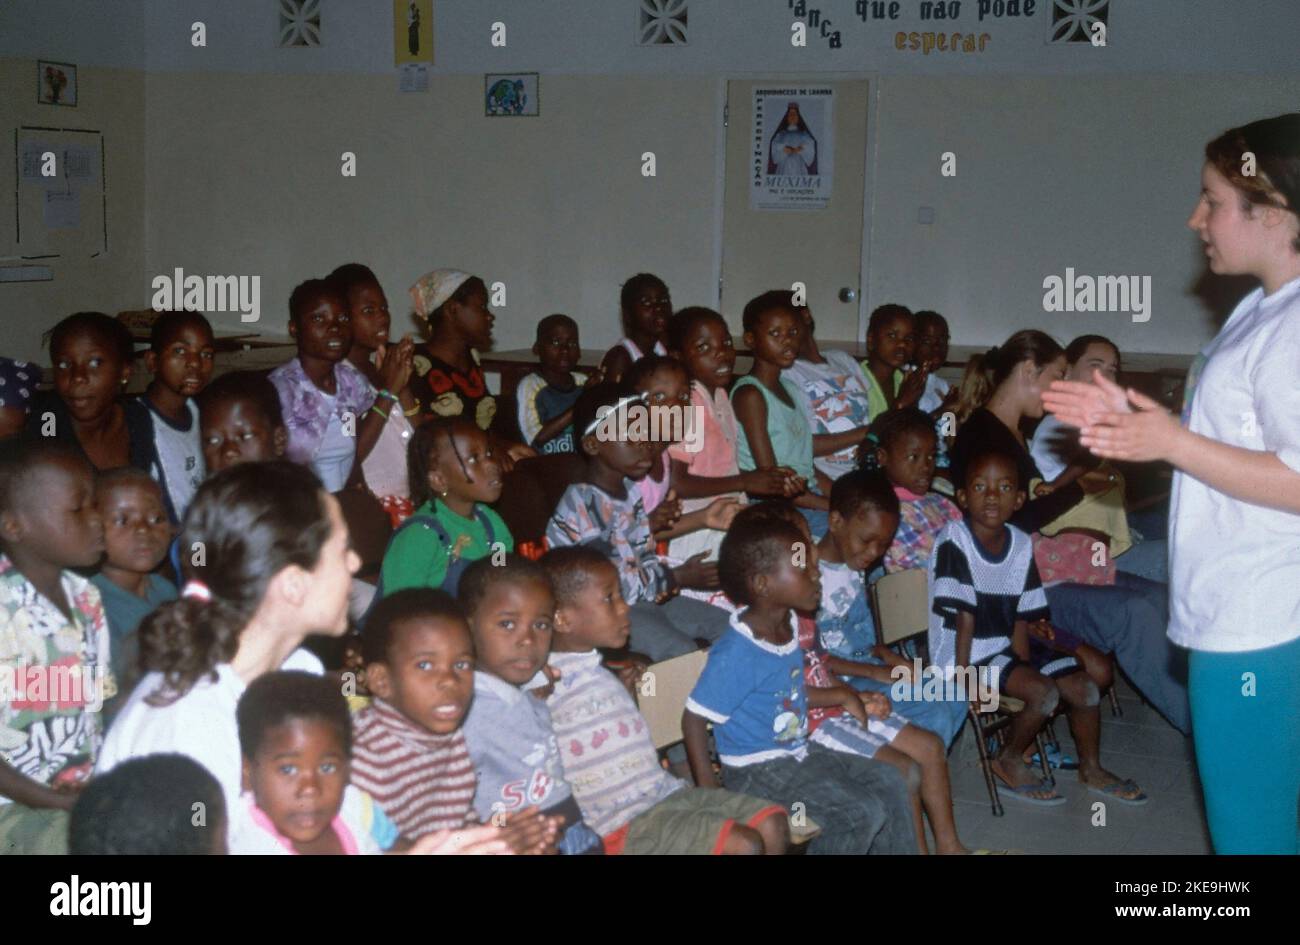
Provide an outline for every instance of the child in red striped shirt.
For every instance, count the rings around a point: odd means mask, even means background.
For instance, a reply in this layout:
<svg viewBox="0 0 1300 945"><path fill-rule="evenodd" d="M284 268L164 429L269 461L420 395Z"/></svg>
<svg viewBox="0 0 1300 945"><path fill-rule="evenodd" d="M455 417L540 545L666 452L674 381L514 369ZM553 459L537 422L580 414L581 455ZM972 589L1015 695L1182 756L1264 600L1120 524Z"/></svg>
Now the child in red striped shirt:
<svg viewBox="0 0 1300 945"><path fill-rule="evenodd" d="M368 618L362 645L366 683L374 698L371 705L356 714L351 782L370 794L397 826L403 838L412 841L436 831L457 830L475 822L472 806L477 779L461 727L473 694L475 658L468 626L459 604L445 592L424 588L398 591L379 602ZM560 818L543 817L534 807L496 823L515 853L553 852Z"/></svg>

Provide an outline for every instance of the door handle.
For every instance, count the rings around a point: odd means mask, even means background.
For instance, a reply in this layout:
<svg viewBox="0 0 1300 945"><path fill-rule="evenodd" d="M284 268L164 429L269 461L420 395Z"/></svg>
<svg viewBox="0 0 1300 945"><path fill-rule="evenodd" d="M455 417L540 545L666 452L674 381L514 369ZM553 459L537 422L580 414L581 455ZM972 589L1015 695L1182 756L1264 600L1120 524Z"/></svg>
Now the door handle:
<svg viewBox="0 0 1300 945"><path fill-rule="evenodd" d="M850 287L844 287L839 290L838 295L839 300L844 303L849 303L855 301L857 298L857 290Z"/></svg>

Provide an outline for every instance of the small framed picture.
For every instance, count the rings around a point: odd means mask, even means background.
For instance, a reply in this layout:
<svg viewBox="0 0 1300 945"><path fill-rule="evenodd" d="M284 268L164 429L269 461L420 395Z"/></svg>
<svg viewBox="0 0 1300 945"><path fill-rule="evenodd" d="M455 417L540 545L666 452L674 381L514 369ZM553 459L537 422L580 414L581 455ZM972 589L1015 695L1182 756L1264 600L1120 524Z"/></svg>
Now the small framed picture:
<svg viewBox="0 0 1300 945"><path fill-rule="evenodd" d="M38 61L38 103L75 107L77 103L77 76L76 65L50 61Z"/></svg>
<svg viewBox="0 0 1300 945"><path fill-rule="evenodd" d="M528 117L540 115L540 88L539 73L485 74L485 117Z"/></svg>

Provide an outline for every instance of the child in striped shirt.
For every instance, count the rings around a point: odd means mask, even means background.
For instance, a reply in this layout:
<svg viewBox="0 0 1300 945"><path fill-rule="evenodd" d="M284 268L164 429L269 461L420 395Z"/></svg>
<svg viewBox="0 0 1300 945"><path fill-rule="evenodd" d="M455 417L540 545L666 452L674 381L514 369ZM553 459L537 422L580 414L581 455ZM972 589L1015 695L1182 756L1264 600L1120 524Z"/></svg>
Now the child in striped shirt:
<svg viewBox="0 0 1300 945"><path fill-rule="evenodd" d="M371 705L356 714L351 782L374 797L407 841L438 831L460 829L475 821L472 807L477 779L461 727L472 697L475 660L467 623L459 605L445 592L424 588L399 591L379 601L369 617L362 643L366 683L374 697ZM543 818L532 808L497 824L515 852L553 851L559 818Z"/></svg>
<svg viewBox="0 0 1300 945"><path fill-rule="evenodd" d="M621 593L618 573L607 552L590 544L555 548L541 559L555 590L556 613L550 666L560 675L547 701L566 776L584 819L602 837L607 854L783 854L789 842L788 823L781 806L729 791L697 789L662 768L645 720L624 683L602 665L601 650L625 647L630 633L629 608Z"/></svg>

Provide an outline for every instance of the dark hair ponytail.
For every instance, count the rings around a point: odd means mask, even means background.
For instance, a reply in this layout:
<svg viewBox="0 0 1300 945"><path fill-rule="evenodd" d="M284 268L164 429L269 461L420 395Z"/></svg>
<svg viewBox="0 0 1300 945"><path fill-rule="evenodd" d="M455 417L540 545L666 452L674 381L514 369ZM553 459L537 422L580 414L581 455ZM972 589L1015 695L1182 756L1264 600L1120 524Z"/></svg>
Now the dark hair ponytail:
<svg viewBox="0 0 1300 945"><path fill-rule="evenodd" d="M994 392L1011 374L1018 364L1028 360L1040 368L1065 353L1060 345L1044 332L1032 329L1025 329L1015 333L1000 346L993 347L983 354L972 355L968 361L960 385L956 415L959 423L964 423L975 410L987 403Z"/></svg>
<svg viewBox="0 0 1300 945"><path fill-rule="evenodd" d="M168 705L185 695L204 677L215 678L215 667L234 658L242 631L260 606L270 581L285 567L296 565L310 571L316 567L332 528L321 482L308 468L285 461L238 464L215 474L200 486L185 516L180 541L183 579L203 583L211 599L188 597L159 606L140 626L141 669L163 673L164 685L146 700L156 706Z"/></svg>

